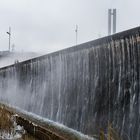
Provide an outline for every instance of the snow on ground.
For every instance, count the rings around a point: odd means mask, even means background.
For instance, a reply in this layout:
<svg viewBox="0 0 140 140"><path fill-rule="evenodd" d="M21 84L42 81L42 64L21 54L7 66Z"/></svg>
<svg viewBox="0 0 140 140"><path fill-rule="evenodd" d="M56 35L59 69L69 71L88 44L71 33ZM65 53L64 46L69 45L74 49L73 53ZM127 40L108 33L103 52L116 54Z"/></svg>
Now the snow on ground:
<svg viewBox="0 0 140 140"><path fill-rule="evenodd" d="M58 130L60 130L67 133L68 134L72 136L74 136L79 140L96 140L96 139L87 135L83 134L80 132L70 128L64 125L57 122L55 122L46 118L44 118L31 112L28 112L12 105L6 104L2 102L0 103L4 105L5 105L10 108L14 109L18 114L25 116L29 118L33 118L31 119L36 120L43 124L47 124L48 125L52 128L54 128ZM37 125L32 122L32 124L36 126Z"/></svg>

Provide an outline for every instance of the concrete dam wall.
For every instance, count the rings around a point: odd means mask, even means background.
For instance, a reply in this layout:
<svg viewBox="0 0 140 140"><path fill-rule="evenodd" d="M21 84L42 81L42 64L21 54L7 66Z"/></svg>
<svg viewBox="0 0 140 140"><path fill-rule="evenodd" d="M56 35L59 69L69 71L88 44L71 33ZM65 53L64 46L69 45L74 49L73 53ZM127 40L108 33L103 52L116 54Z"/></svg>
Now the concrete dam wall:
<svg viewBox="0 0 140 140"><path fill-rule="evenodd" d="M111 123L116 130L121 134L124 139L136 140L140 140L140 95L139 97L140 89L140 27L111 36L89 42L50 54L13 65L5 67L0 69L0 101L16 106L62 124L86 134L91 135L97 134L100 128L107 130L108 123Z"/></svg>

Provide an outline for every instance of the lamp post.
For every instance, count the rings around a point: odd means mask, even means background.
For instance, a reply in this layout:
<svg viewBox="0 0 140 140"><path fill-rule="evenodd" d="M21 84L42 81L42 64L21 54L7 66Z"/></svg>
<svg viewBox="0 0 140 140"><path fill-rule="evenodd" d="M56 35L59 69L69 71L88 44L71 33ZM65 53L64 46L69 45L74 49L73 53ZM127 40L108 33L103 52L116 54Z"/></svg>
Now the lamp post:
<svg viewBox="0 0 140 140"><path fill-rule="evenodd" d="M10 31L6 32L9 36L9 51L10 53L10 49L11 37L11 27L9 27L9 30Z"/></svg>

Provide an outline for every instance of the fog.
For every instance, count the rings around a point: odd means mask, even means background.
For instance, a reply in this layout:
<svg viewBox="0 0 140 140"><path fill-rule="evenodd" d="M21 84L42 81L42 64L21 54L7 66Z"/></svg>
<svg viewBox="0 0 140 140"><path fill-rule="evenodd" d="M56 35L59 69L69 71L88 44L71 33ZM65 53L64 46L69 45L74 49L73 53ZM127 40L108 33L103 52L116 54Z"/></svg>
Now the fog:
<svg viewBox="0 0 140 140"><path fill-rule="evenodd" d="M139 26L140 20L137 16L139 12L139 1L137 0L92 0L1 0L0 3L0 50L8 50L8 36L6 33L8 30L9 26L11 26L12 32L11 45L14 44L16 51L22 51L39 52L48 53L75 45L75 39L76 41L75 33L75 29L76 23L78 26L78 44L99 38L107 35L107 8L117 8L117 32L119 32L134 27Z"/></svg>
<svg viewBox="0 0 140 140"><path fill-rule="evenodd" d="M39 53L29 52L10 52L12 53L7 52L6 54L0 54L0 69L2 67L6 67L6 66L18 63L23 61L37 57L43 55Z"/></svg>

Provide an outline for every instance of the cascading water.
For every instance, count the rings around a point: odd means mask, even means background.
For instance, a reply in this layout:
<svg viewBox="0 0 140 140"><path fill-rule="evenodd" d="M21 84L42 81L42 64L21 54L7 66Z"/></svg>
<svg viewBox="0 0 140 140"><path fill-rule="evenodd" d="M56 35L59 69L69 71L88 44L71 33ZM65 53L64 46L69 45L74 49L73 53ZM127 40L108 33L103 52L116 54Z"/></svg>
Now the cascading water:
<svg viewBox="0 0 140 140"><path fill-rule="evenodd" d="M138 33L139 28L126 33L121 33L112 37L90 42L71 48L54 53L7 67L0 69L0 100L7 103L21 108L60 123L89 135L97 134L100 128L107 129L108 122L112 123L113 127L117 129L122 136L127 139L136 140L140 140L140 99L139 95L140 81L139 83L140 75L139 76L140 68L140 37Z"/></svg>

